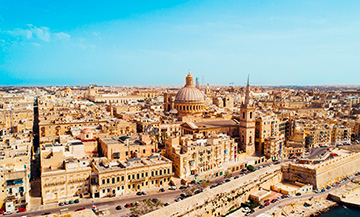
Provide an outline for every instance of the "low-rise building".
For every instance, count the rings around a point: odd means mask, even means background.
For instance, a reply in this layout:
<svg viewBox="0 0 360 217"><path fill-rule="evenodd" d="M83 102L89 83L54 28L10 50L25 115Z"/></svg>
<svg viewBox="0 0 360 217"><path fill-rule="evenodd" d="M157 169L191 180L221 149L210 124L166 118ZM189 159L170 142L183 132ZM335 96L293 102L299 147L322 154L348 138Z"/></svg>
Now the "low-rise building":
<svg viewBox="0 0 360 217"><path fill-rule="evenodd" d="M146 190L147 188L158 187L168 185L173 174L172 169L172 162L168 159L160 155L153 155L148 157L128 159L129 160L109 160L105 158L99 158L92 163L91 186L91 197L96 198L118 196L131 191Z"/></svg>

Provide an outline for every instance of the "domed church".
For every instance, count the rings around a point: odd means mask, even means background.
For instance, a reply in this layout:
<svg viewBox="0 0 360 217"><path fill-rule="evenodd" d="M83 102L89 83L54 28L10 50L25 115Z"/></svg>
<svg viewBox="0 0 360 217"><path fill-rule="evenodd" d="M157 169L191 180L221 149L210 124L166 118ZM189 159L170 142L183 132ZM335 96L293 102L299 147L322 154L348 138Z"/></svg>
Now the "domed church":
<svg viewBox="0 0 360 217"><path fill-rule="evenodd" d="M194 82L193 76L192 76L190 71L186 78L186 82L185 86L178 91L175 97L171 94L165 92L164 99L164 108L165 112L169 112L173 114L177 114L180 117L191 115L196 115L203 114L205 107L205 96L199 89L195 87Z"/></svg>

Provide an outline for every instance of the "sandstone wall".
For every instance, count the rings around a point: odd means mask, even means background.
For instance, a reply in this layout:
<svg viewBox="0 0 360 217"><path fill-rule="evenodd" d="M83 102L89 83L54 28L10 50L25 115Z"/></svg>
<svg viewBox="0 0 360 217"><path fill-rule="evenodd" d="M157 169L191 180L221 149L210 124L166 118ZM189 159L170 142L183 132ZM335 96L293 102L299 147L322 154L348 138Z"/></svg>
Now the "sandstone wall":
<svg viewBox="0 0 360 217"><path fill-rule="evenodd" d="M271 185L281 182L283 177L280 166L273 166L249 174L222 185L186 199L150 213L143 216L148 217L159 217L163 216L170 217L178 216L185 217L194 217L199 216L204 217L217 216L221 216L226 214L232 210L236 209L244 202L248 199L250 194L256 191L261 187L269 189Z"/></svg>

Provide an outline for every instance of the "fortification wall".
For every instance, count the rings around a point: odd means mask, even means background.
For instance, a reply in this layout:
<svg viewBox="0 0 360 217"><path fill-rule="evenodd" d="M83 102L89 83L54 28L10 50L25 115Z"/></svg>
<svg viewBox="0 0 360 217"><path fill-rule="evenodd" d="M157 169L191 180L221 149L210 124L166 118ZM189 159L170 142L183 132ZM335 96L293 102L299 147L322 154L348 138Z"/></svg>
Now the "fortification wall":
<svg viewBox="0 0 360 217"><path fill-rule="evenodd" d="M341 157L338 159L334 159L326 163L324 163L318 168L316 168L316 174L317 178L316 187L319 188L319 189L331 184L344 178L356 174L354 173L360 172L360 153L352 153L349 155Z"/></svg>
<svg viewBox="0 0 360 217"><path fill-rule="evenodd" d="M337 181L350 176L360 171L360 153L352 153L347 155L336 158L326 161L311 168L307 165L297 164L291 164L282 168L284 179L290 181L296 181L304 183L308 183L314 186L314 188L320 189L332 184Z"/></svg>
<svg viewBox="0 0 360 217"><path fill-rule="evenodd" d="M249 197L250 194L256 191L261 187L269 189L271 185L281 182L283 177L280 166L273 166L252 173L212 189L207 190L200 194L191 197L179 202L170 205L164 208L157 210L146 215L143 217L162 217L160 216L172 217L176 216L187 217L202 216L200 217L220 216L224 215L231 211L240 207L241 203L246 201Z"/></svg>

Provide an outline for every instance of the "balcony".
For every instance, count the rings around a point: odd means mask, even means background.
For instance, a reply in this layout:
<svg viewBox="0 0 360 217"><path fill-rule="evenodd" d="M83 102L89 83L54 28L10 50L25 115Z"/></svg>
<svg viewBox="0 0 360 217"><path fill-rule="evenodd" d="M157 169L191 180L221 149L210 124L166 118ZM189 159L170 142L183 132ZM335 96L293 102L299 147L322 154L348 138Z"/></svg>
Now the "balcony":
<svg viewBox="0 0 360 217"><path fill-rule="evenodd" d="M88 178L84 179L71 180L70 179L69 184L75 183L84 182L88 180Z"/></svg>
<svg viewBox="0 0 360 217"><path fill-rule="evenodd" d="M168 173L170 174L166 173L168 174L157 175L151 176L150 179L154 179L166 177L172 176L175 174L173 173Z"/></svg>
<svg viewBox="0 0 360 217"><path fill-rule="evenodd" d="M141 177L137 179L131 179L128 181L133 182L141 182L146 180L146 177Z"/></svg>
<svg viewBox="0 0 360 217"><path fill-rule="evenodd" d="M49 187L54 186L63 185L67 182L63 181L58 181L60 182L47 183L43 186L45 187Z"/></svg>

